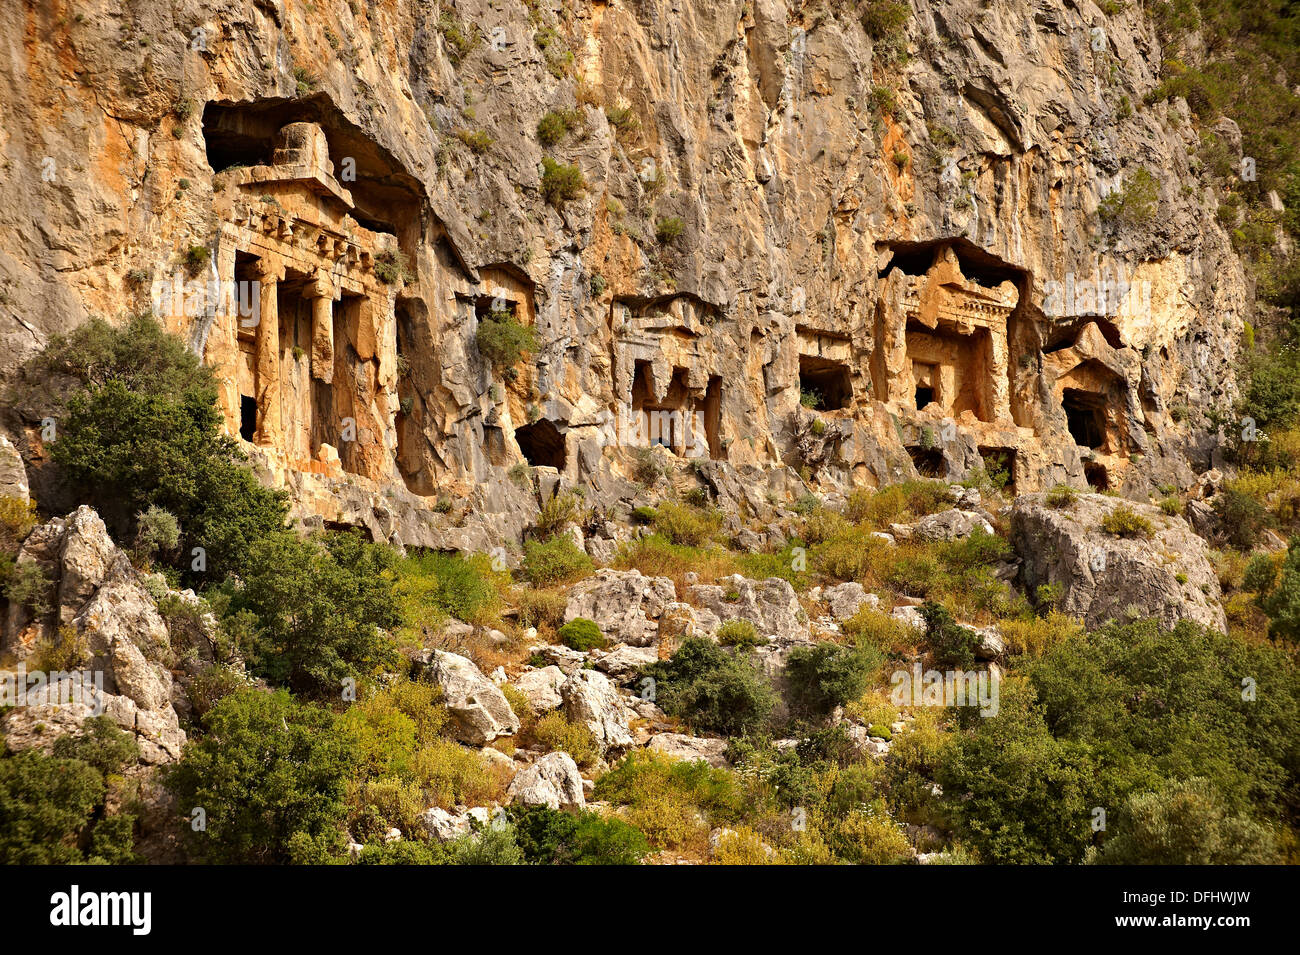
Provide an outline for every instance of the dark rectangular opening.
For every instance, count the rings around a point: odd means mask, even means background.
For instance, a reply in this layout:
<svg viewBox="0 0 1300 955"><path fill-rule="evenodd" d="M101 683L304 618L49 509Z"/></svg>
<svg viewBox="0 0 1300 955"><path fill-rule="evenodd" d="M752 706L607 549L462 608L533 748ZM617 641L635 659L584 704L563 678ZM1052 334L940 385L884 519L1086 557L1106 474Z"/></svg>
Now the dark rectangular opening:
<svg viewBox="0 0 1300 955"><path fill-rule="evenodd" d="M931 447L913 446L906 448L916 470L922 477L942 479L947 478L947 467L943 453L939 448Z"/></svg>
<svg viewBox="0 0 1300 955"><path fill-rule="evenodd" d="M240 395L240 419L239 432L242 439L251 442L255 439L257 425L257 402L254 397L246 395Z"/></svg>
<svg viewBox="0 0 1300 955"><path fill-rule="evenodd" d="M1102 492L1108 490L1110 486L1108 473L1106 467L1097 463L1086 463L1084 467L1085 477L1088 484L1097 491Z"/></svg>
<svg viewBox="0 0 1300 955"><path fill-rule="evenodd" d="M843 363L813 356L799 355L799 378L801 398L806 405L815 409L828 411L845 409L850 404L852 397L852 388L849 368Z"/></svg>
<svg viewBox="0 0 1300 955"><path fill-rule="evenodd" d="M1104 399L1099 396L1086 392L1066 388L1063 393L1062 405L1066 414L1068 428L1077 445L1095 449L1101 447L1105 441Z"/></svg>
<svg viewBox="0 0 1300 955"><path fill-rule="evenodd" d="M921 410L935 400L935 393L933 388L926 386L917 386L915 393L915 405L917 410Z"/></svg>

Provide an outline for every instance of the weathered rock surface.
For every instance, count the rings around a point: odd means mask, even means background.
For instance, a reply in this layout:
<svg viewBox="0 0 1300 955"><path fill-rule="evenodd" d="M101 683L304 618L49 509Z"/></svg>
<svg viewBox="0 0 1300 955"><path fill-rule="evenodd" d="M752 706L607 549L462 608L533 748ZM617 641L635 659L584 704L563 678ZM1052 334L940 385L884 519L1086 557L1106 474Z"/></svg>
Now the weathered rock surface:
<svg viewBox="0 0 1300 955"><path fill-rule="evenodd" d="M606 757L617 756L634 743L628 727L629 712L613 683L605 675L589 670L581 670L572 674L561 687L564 715L569 720L587 727L601 751Z"/></svg>
<svg viewBox="0 0 1300 955"><path fill-rule="evenodd" d="M559 666L551 665L522 673L513 681L516 688L525 695L535 710L540 712L558 708L562 702L559 690L566 678L566 674Z"/></svg>
<svg viewBox="0 0 1300 955"><path fill-rule="evenodd" d="M600 569L596 574L577 583L568 592L565 622L581 617L593 620L611 641L624 643L636 647L649 646L658 639L658 620L668 605L676 601L675 587L670 579L661 577L648 577L635 570L627 571Z"/></svg>
<svg viewBox="0 0 1300 955"><path fill-rule="evenodd" d="M684 761L703 761L716 768L727 766L726 754L729 742L724 739L709 739L674 733L663 733L654 736L647 745L647 749Z"/></svg>
<svg viewBox="0 0 1300 955"><path fill-rule="evenodd" d="M1021 583L1031 591L1044 584L1060 588L1059 609L1084 620L1089 629L1113 619L1123 621L1131 615L1156 618L1167 627L1185 618L1222 631L1226 625L1217 575L1208 559L1208 546L1180 517L1166 515L1158 508L1097 494L1080 495L1072 505L1061 508L1048 507L1040 493L1017 498L1011 513L1011 541L1022 560ZM1118 507L1127 507L1151 523L1155 530L1154 537L1119 537L1100 530L1103 518Z"/></svg>
<svg viewBox="0 0 1300 955"><path fill-rule="evenodd" d="M513 801L531 805L544 805L554 809L584 809L586 805L582 779L577 765L570 755L559 750L547 754L517 774L508 789L507 795Z"/></svg>
<svg viewBox="0 0 1300 955"><path fill-rule="evenodd" d="M435 649L423 650L420 660L443 690L444 702L453 720L456 738L464 743L480 746L498 737L512 734L518 731L520 723L500 689L482 674L476 665L465 657Z"/></svg>
<svg viewBox="0 0 1300 955"><path fill-rule="evenodd" d="M692 585L689 596L692 600L715 615L721 621L746 620L753 624L761 636L779 643L806 640L808 635L806 617L789 582L781 578L770 578L760 581L751 580L740 575L732 575L721 579L717 585Z"/></svg>

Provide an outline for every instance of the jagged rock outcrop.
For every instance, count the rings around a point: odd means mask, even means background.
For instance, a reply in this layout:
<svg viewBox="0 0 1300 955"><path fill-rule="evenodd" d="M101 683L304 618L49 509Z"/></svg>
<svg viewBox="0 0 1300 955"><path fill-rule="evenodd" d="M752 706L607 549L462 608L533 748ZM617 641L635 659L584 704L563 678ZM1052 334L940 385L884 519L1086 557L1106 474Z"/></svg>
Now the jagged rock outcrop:
<svg viewBox="0 0 1300 955"><path fill-rule="evenodd" d="M807 619L790 583L782 578L770 578L760 581L752 580L737 574L721 578L718 584L710 585L697 584L690 588L690 599L716 616L720 621L745 620L753 624L761 636L778 643L798 642L808 639Z"/></svg>
<svg viewBox="0 0 1300 955"><path fill-rule="evenodd" d="M605 675L589 670L580 670L573 673L560 688L564 715L571 722L585 726L591 733L595 742L606 758L616 758L634 743L628 727L630 712L614 685Z"/></svg>
<svg viewBox="0 0 1300 955"><path fill-rule="evenodd" d="M28 607L10 606L3 644L5 654L24 662L30 672L53 652L64 669L44 675L57 689L45 701L11 710L2 718L6 745L12 751L35 745L47 750L58 736L77 731L84 718L105 713L120 727L135 734L144 764L170 763L179 757L186 738L172 701L178 695L171 669L174 655L169 632L140 574L133 568L126 554L115 546L96 511L84 505L65 517L54 519L33 529L20 550L17 562L35 564L44 573L50 598L48 613L35 616ZM86 690L96 689L92 696L74 692L77 687Z"/></svg>
<svg viewBox="0 0 1300 955"><path fill-rule="evenodd" d="M601 569L592 576L577 583L568 591L565 622L581 617L594 621L609 640L635 647L649 646L658 640L658 620L669 604L676 602L677 597L673 581L663 577L648 577L635 570L625 571Z"/></svg>
<svg viewBox="0 0 1300 955"><path fill-rule="evenodd" d="M1090 630L1112 619L1123 621L1131 616L1154 617L1167 627L1186 619L1223 631L1226 625L1217 575L1208 559L1206 542L1194 533L1181 517L1166 515L1158 508L1095 494L1080 495L1071 505L1058 508L1047 505L1042 494L1019 497L1012 508L1010 538L1022 561L1021 583L1030 593L1047 584L1059 589L1058 608L1083 620ZM1102 519L1118 508L1127 508L1153 527L1153 536L1122 537L1102 531Z"/></svg>
<svg viewBox="0 0 1300 955"><path fill-rule="evenodd" d="M647 749L677 759L687 761L703 761L716 768L727 766L726 753L729 744L727 740L696 737L675 733L662 733L654 736L647 745Z"/></svg>
<svg viewBox="0 0 1300 955"><path fill-rule="evenodd" d="M541 712L558 708L562 702L560 687L567 677L565 672L559 666L553 665L525 671L511 682L526 697L535 711Z"/></svg>
<svg viewBox="0 0 1300 955"><path fill-rule="evenodd" d="M296 515L313 525L347 523L406 546L485 551L521 534L552 484L584 481L602 506L631 502L638 452L651 445L692 462L715 497L758 510L813 486L834 493L922 474L961 478L982 467L1029 491L1061 481L1142 492L1164 481L1184 486L1213 462L1218 438L1176 407L1228 408L1236 392L1237 340L1252 307L1244 271L1191 164L1198 137L1183 100L1146 102L1168 57L1140 4L1108 13L1064 0L916 0L895 36L872 36L851 4L812 9L778 0L662 0L534 8L479 0L446 5L142 0L126 9L93 0L74 19L38 2L0 26L0 155L16 186L2 215L11 243L0 265L0 377L91 314L119 316L150 307L217 369L226 424L266 480L291 490ZM1157 172L1156 213L1138 229L1101 221L1098 202L1142 169ZM477 347L479 327L506 311L537 332L536 353L511 368L496 367ZM27 462L43 462L40 390L6 422ZM562 202L538 178L543 157L578 169L586 185ZM571 109L571 127L555 142L538 141L538 120ZM191 43L122 45L121 35L192 37ZM533 466L528 481L505 478L520 464Z"/></svg>

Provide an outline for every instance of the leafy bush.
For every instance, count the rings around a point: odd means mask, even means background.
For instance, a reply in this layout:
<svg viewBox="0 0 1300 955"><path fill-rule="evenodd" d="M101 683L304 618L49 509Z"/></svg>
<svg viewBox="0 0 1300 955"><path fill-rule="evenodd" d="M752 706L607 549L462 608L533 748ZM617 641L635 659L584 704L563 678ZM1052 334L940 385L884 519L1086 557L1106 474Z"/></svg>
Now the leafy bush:
<svg viewBox="0 0 1300 955"><path fill-rule="evenodd" d="M661 534L674 543L687 546L700 546L708 542L718 530L721 524L721 515L716 511L705 512L695 508L673 502L665 502L654 511L653 526Z"/></svg>
<svg viewBox="0 0 1300 955"><path fill-rule="evenodd" d="M1158 865L1250 865L1269 864L1277 860L1273 837L1267 829L1245 815L1229 813L1216 789L1202 777L1167 784L1157 792L1132 794L1126 801L1113 830L1101 848L1091 847L1084 860L1090 864Z"/></svg>
<svg viewBox="0 0 1300 955"><path fill-rule="evenodd" d="M551 110L544 114L537 126L537 135L540 142L545 146L553 146L565 137L570 131L578 126L582 120L582 111L577 109L566 109L562 110Z"/></svg>
<svg viewBox="0 0 1300 955"><path fill-rule="evenodd" d="M606 819L593 812L564 813L541 806L512 806L508 811L508 816L513 825L515 840L528 863L548 865L638 865L649 850L645 836L635 828L617 819Z"/></svg>
<svg viewBox="0 0 1300 955"><path fill-rule="evenodd" d="M57 738L51 757L30 749L0 759L0 865L40 865L85 863L129 863L137 861L133 849L133 817L117 808L122 799L113 797L113 777L139 756L134 737L118 729L108 716L84 720L80 733Z"/></svg>
<svg viewBox="0 0 1300 955"><path fill-rule="evenodd" d="M817 718L826 717L836 706L842 706L860 697L867 688L870 675L883 662L883 655L869 647L854 649L823 641L811 647L795 647L787 659L786 672L792 706L795 710Z"/></svg>
<svg viewBox="0 0 1300 955"><path fill-rule="evenodd" d="M575 199L582 195L586 186L585 180L581 171L576 165L567 165L545 156L542 161L543 171L540 187L543 198L554 207L561 208L565 202Z"/></svg>
<svg viewBox="0 0 1300 955"><path fill-rule="evenodd" d="M373 675L397 662L395 646L387 634L400 622L394 590L397 557L389 546L366 542L356 531L303 540L288 532L264 538L252 547L242 572L243 586L231 589L225 615L251 631L253 642L249 658L255 671L273 682L303 692L338 694L344 678Z"/></svg>
<svg viewBox="0 0 1300 955"><path fill-rule="evenodd" d="M544 536L549 536L570 523L576 523L582 515L583 501L578 495L570 491L556 493L541 505L536 522L537 529Z"/></svg>
<svg viewBox="0 0 1300 955"><path fill-rule="evenodd" d="M1063 508L1071 506L1077 499L1078 493L1075 488L1067 484L1056 484L1047 493L1045 501L1049 506L1056 508Z"/></svg>
<svg viewBox="0 0 1300 955"><path fill-rule="evenodd" d="M175 517L165 510L155 505L151 505L148 510L136 515L137 528L136 539L136 549L148 559L152 559L156 554L174 551L179 546L180 536L180 527Z"/></svg>
<svg viewBox="0 0 1300 955"><path fill-rule="evenodd" d="M1100 201L1098 209L1102 222L1131 228L1147 224L1154 218L1158 209L1159 195L1159 183L1146 167L1140 166L1126 180L1123 187L1115 190Z"/></svg>
<svg viewBox="0 0 1300 955"><path fill-rule="evenodd" d="M745 794L736 775L728 770L713 768L703 761L680 761L643 751L631 754L597 781L594 797L626 808L624 817L645 834L655 848L679 848L703 842L709 826L737 821L744 807Z"/></svg>
<svg viewBox="0 0 1300 955"><path fill-rule="evenodd" d="M524 546L523 570L527 579L535 585L542 586L570 582L591 573L594 567L590 557L578 548L571 538L561 535L546 541L528 540Z"/></svg>
<svg viewBox="0 0 1300 955"><path fill-rule="evenodd" d="M1100 529L1111 535L1128 538L1142 537L1151 538L1156 530L1150 521L1125 504L1119 504L1105 515L1101 522Z"/></svg>
<svg viewBox="0 0 1300 955"><path fill-rule="evenodd" d="M582 651L607 647L608 642L595 622L586 618L579 617L570 621L559 628L558 635L562 643L572 649Z"/></svg>
<svg viewBox="0 0 1300 955"><path fill-rule="evenodd" d="M541 716L529 729L528 736L549 751L560 751L569 754L579 766L592 766L599 760L601 752L589 728L585 724L568 721L560 711L551 711Z"/></svg>
<svg viewBox="0 0 1300 955"><path fill-rule="evenodd" d="M1213 497L1213 505L1218 524L1228 543L1240 549L1247 550L1254 546L1265 528L1272 524L1272 518L1262 503L1229 484Z"/></svg>
<svg viewBox="0 0 1300 955"><path fill-rule="evenodd" d="M59 436L50 453L77 499L94 505L118 539L129 539L132 516L155 506L173 514L184 531L185 570L192 572L187 551L197 545L206 550L206 576L198 579L221 580L228 571L243 564L254 541L281 528L287 513L287 495L258 484L233 439L223 434L214 376L178 337L169 334L150 316L138 316L118 330L97 318L77 329L70 337L53 339L35 365L76 382L59 422Z"/></svg>
<svg viewBox="0 0 1300 955"><path fill-rule="evenodd" d="M979 637L971 630L956 623L949 612L941 605L927 601L919 610L926 624L926 639L933 651L935 662L967 669L975 664L975 649L979 646Z"/></svg>
<svg viewBox="0 0 1300 955"><path fill-rule="evenodd" d="M685 227L684 221L679 217L669 217L659 219L655 228L656 239L662 244L668 244L674 241L683 234Z"/></svg>
<svg viewBox="0 0 1300 955"><path fill-rule="evenodd" d="M1166 632L1151 620L1065 638L1027 666L1028 680L1003 679L997 716L971 721L970 732L956 735L936 774L960 836L988 862L1078 862L1091 842L1090 807L1124 805L1129 796L1161 789L1169 782L1204 776L1221 797L1225 813L1250 815L1263 824L1286 819L1298 792L1291 741L1300 727L1300 686L1295 665L1283 651L1245 644L1186 621ZM1250 674L1260 689L1253 700L1244 700L1239 674Z"/></svg>
<svg viewBox="0 0 1300 955"><path fill-rule="evenodd" d="M432 627L441 623L443 614L473 623L492 611L499 601L497 583L508 583L508 574L493 571L489 556L482 554L468 556L436 552L426 552L410 555L397 563L395 593L403 622L409 628Z"/></svg>
<svg viewBox="0 0 1300 955"><path fill-rule="evenodd" d="M519 323L511 310L494 311L479 323L476 340L479 351L499 375L513 367L536 349L536 342L534 328Z"/></svg>
<svg viewBox="0 0 1300 955"><path fill-rule="evenodd" d="M656 680L656 702L666 712L682 719L693 727L733 735L742 735L763 725L772 713L776 700L773 690L757 664L744 652L730 652L704 638L687 638L671 659L648 666L642 674Z"/></svg>
<svg viewBox="0 0 1300 955"><path fill-rule="evenodd" d="M759 635L754 625L747 620L737 619L724 622L717 630L715 635L719 643L724 646L731 646L743 648L751 648L765 642Z"/></svg>
<svg viewBox="0 0 1300 955"><path fill-rule="evenodd" d="M342 847L343 788L355 755L329 711L297 703L284 691L269 693L247 688L222 700L205 719L207 734L187 744L182 760L165 771L164 780L176 797L180 812L188 817L192 807L203 808L206 827L202 832L185 825L190 853L198 860L211 863L274 863L321 861Z"/></svg>

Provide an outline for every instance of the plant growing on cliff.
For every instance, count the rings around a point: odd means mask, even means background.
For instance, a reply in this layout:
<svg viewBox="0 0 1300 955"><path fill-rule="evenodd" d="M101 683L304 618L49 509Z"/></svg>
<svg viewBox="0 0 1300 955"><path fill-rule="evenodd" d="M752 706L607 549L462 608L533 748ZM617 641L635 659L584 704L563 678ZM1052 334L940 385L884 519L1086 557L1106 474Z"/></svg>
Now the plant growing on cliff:
<svg viewBox="0 0 1300 955"><path fill-rule="evenodd" d="M549 110L539 121L537 128L537 138L545 146L553 146L559 142L570 132L581 124L583 115L580 109Z"/></svg>
<svg viewBox="0 0 1300 955"><path fill-rule="evenodd" d="M545 156L542 161L543 169L540 185L541 194L548 203L557 208L562 208L565 202L575 199L582 195L586 186L585 180L581 171L576 165L567 165Z"/></svg>
<svg viewBox="0 0 1300 955"><path fill-rule="evenodd" d="M874 42L874 52L885 64L906 58L906 26L911 17L911 7L902 0L868 0L862 7L861 20L864 30Z"/></svg>
<svg viewBox="0 0 1300 955"><path fill-rule="evenodd" d="M1131 228L1147 224L1156 216L1159 200L1159 183L1146 167L1140 165L1126 180L1122 188L1116 189L1102 199L1098 207L1098 212L1103 224Z"/></svg>
<svg viewBox="0 0 1300 955"><path fill-rule="evenodd" d="M657 220L655 232L657 240L662 244L670 244L683 234L685 227L684 221L679 217L668 217Z"/></svg>
<svg viewBox="0 0 1300 955"><path fill-rule="evenodd" d="M657 704L666 712L683 720L694 728L741 736L766 724L777 702L775 693L751 655L743 650L729 651L704 638L693 637L685 640L671 659L654 664L644 669L641 675L655 680Z"/></svg>
<svg viewBox="0 0 1300 955"><path fill-rule="evenodd" d="M1128 538L1151 538L1156 530L1151 522L1127 505L1119 504L1102 518L1100 528L1106 533L1116 536Z"/></svg>
<svg viewBox="0 0 1300 955"><path fill-rule="evenodd" d="M401 282L409 283L414 281L415 275L405 254L399 249L384 249L374 257L374 269L376 277L386 284L392 285Z"/></svg>
<svg viewBox="0 0 1300 955"><path fill-rule="evenodd" d="M511 310L494 310L480 322L476 336L476 343L479 351L497 374L504 375L536 348L535 333L533 327L520 324Z"/></svg>
<svg viewBox="0 0 1300 955"><path fill-rule="evenodd" d="M445 42L448 57L453 65L457 65L477 47L480 41L480 34L475 26L465 27L452 10L443 10L439 18L437 27Z"/></svg>

